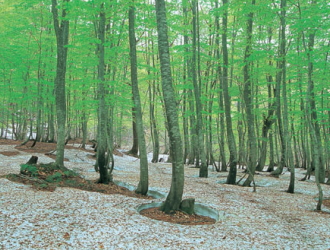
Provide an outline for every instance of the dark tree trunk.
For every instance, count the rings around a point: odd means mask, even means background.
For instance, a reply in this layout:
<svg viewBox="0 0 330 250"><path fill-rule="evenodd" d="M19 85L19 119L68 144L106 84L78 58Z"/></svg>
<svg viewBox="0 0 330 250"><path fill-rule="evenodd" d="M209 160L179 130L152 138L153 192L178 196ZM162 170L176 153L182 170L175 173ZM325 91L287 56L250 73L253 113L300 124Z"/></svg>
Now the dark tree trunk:
<svg viewBox="0 0 330 250"><path fill-rule="evenodd" d="M132 148L128 151L128 155L129 154L136 156L138 155L138 136L136 126L136 112L135 107L132 107L132 125L133 139L133 143Z"/></svg>
<svg viewBox="0 0 330 250"><path fill-rule="evenodd" d="M231 116L231 100L229 92L228 80L229 76L228 71L229 65L227 39L227 31L228 15L228 11L226 10L223 15L222 22L223 31L221 39L222 43L223 53L223 70L222 68L223 75L222 84L225 109L226 123L226 129L228 141L229 153L230 153L229 160L229 173L227 177L226 184L236 184L237 165L238 159L237 154L237 150L234 133L233 132L233 128ZM228 9L228 0L223 0L223 5Z"/></svg>
<svg viewBox="0 0 330 250"><path fill-rule="evenodd" d="M65 136L66 110L65 77L66 76L67 56L68 48L67 48L69 36L69 22L66 17L67 13L65 6L61 6L62 8L61 20L58 13L58 5L56 0L52 0L52 11L57 44L57 64L55 80L55 99L56 103L57 125L57 137L56 160L56 165L60 166L64 166L64 158ZM63 0L62 3L67 3L71 0Z"/></svg>
<svg viewBox="0 0 330 250"><path fill-rule="evenodd" d="M109 169L109 155L107 155L107 150L109 146L107 142L108 137L107 124L108 109L105 98L106 93L105 86L105 65L104 54L105 31L106 19L104 7L104 3L102 3L100 7L99 19L97 32L97 36L101 43L97 45L97 52L99 60L98 65L98 94L97 92L98 100L98 119L97 142L97 157L96 166L98 167L100 175L99 183L107 184L112 181L112 178Z"/></svg>

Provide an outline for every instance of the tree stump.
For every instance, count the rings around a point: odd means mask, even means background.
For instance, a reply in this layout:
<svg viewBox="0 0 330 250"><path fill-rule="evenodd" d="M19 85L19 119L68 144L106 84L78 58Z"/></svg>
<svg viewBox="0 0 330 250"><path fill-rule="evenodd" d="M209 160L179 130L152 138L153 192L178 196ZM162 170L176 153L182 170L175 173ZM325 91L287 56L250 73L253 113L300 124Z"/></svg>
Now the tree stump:
<svg viewBox="0 0 330 250"><path fill-rule="evenodd" d="M194 214L194 210L195 200L194 198L190 198L182 200L180 206L180 210L181 210L186 213L190 215Z"/></svg>
<svg viewBox="0 0 330 250"><path fill-rule="evenodd" d="M29 165L37 164L38 158L37 156L31 156L31 157L26 164Z"/></svg>

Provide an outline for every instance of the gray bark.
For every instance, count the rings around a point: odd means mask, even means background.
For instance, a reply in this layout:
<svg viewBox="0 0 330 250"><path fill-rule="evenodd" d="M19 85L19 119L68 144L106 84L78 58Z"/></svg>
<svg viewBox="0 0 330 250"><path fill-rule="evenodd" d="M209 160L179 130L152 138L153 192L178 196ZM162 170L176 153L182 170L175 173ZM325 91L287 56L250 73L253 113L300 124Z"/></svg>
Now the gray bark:
<svg viewBox="0 0 330 250"><path fill-rule="evenodd" d="M237 154L237 150L234 133L233 134L233 129L231 115L231 99L229 94L228 81L229 76L228 72L229 64L228 56L227 39L227 31L228 13L226 10L223 14L222 23L223 30L222 37L223 61L223 70L222 68L223 75L222 82L224 101L225 108L226 124L226 130L227 134L229 151L230 155L229 160L229 173L226 182L228 184L236 184L237 165L238 159ZM227 8L228 0L223 0L223 4L225 8Z"/></svg>
<svg viewBox="0 0 330 250"><path fill-rule="evenodd" d="M197 69L196 65L197 59L197 24L198 26L197 19L197 4L196 0L193 0L192 8L193 12L193 27L192 58L192 78L194 89L194 93L196 105L196 127L198 146L198 155L200 158L201 162L199 174L199 177L208 177L208 167L206 161L206 157L204 141L204 134L202 116L202 109L201 96L200 87L197 82ZM197 167L199 164L199 159L196 163Z"/></svg>
<svg viewBox="0 0 330 250"><path fill-rule="evenodd" d="M243 186L249 186L253 180L255 172L257 157L257 144L255 132L255 121L253 113L253 93L252 89L253 87L251 73L251 69L252 65L249 60L252 50L252 40L253 12L248 13L247 28L247 36L245 53L244 57L245 63L243 70L244 78L244 92L243 97L245 106L248 134L248 154L247 165L248 177L243 184ZM252 5L255 5L255 0L252 0Z"/></svg>
<svg viewBox="0 0 330 250"><path fill-rule="evenodd" d="M137 67L136 42L134 27L135 29L135 7L130 5L129 12L129 37L130 51L131 73L131 82L133 95L134 105L135 110L136 126L138 141L140 161L140 180L137 189L134 191L143 195L146 195L148 191L148 164L146 146L143 126L141 106L140 97L138 86ZM134 6L134 1L132 3Z"/></svg>
<svg viewBox="0 0 330 250"><path fill-rule="evenodd" d="M163 0L156 0L156 15L157 19L158 45L159 55L161 67L162 89L164 99L166 115L168 124L168 130L170 141L170 148L172 159L172 178L170 191L161 209L166 213L170 213L173 211L179 210L182 199L184 183L184 170L182 146L181 136L180 134L176 102L172 82L168 37L168 32L166 16L165 1Z"/></svg>
<svg viewBox="0 0 330 250"><path fill-rule="evenodd" d="M100 7L99 21L98 25L97 36L101 43L97 45L97 51L99 60L98 67L98 88L97 92L98 100L98 119L97 142L97 160L96 164L99 170L100 176L99 183L107 184L112 181L108 165L109 157L107 154L107 150L108 146L107 141L108 136L107 125L107 119L108 109L105 98L106 93L105 86L105 77L104 79L105 71L104 51L105 33L105 22L106 20L104 6L103 2Z"/></svg>
<svg viewBox="0 0 330 250"><path fill-rule="evenodd" d="M67 13L65 7L62 8L62 15L61 13L62 20L60 21L58 10L58 5L56 0L52 0L52 11L57 44L57 64L55 82L55 99L56 103L57 125L57 136L56 159L56 165L60 166L64 166L64 158L65 136L66 110L66 104L65 81L67 60L67 56L68 48L65 46L68 45L69 33L69 22L66 18ZM62 3L67 3L71 0L63 0Z"/></svg>

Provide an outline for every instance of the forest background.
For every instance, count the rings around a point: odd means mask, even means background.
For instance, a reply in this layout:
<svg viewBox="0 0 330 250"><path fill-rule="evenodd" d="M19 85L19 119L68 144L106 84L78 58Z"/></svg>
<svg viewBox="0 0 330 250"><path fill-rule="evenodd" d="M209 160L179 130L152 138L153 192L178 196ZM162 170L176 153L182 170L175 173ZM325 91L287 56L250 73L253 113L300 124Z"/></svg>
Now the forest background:
<svg viewBox="0 0 330 250"><path fill-rule="evenodd" d="M330 7L328 1L282 1L241 1L213 0L209 1L184 0L166 2L166 8L172 77L183 142L183 152L186 163L195 164L203 170L203 166L213 165L218 171L229 170L227 184L236 184L236 165L247 167L247 177L243 185L251 185L256 170L266 170L278 177L286 166L292 175L288 190L294 192L294 167L306 168L308 174L315 170L316 183L330 182L327 178L330 162L330 89L329 85ZM63 10L59 16L60 27L68 23L68 41L63 46L67 52L65 87L65 139L82 138L84 143L97 137L100 104L105 108L106 122L103 128L111 145L119 147L131 147L131 154L138 154L138 138L136 128L136 105L133 101L131 74L131 46L129 36L129 12L134 2L137 69L137 76L143 122L143 133L146 139L147 150L154 153L153 162L157 162L159 152L169 153L168 124L162 91L155 8L155 4L152 0L120 1L74 1L60 1L56 9ZM0 136L5 138L10 133L15 139L53 142L57 140L58 119L56 115L55 95L57 50L58 45L55 34L51 1L2 1L0 15L1 40L0 59ZM100 78L100 46L104 49L103 78ZM104 19L104 38L99 34L103 17ZM200 176L208 176L202 172ZM102 85L100 96L100 81Z"/></svg>

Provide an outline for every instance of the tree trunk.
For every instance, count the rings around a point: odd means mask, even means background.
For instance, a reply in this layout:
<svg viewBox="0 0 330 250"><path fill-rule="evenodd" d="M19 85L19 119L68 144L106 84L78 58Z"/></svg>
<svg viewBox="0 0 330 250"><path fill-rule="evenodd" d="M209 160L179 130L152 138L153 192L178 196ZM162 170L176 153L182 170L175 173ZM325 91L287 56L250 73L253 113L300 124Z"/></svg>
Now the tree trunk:
<svg viewBox="0 0 330 250"><path fill-rule="evenodd" d="M57 44L57 64L55 80L55 97L56 103L57 125L57 136L56 159L56 165L60 166L64 166L64 158L65 136L66 110L65 78L66 74L67 58L68 47L67 49L69 34L69 22L66 18L67 13L64 5L62 8L61 21L58 13L58 7L57 0L52 0L52 11ZM62 3L64 4L69 2L71 0L63 0Z"/></svg>
<svg viewBox="0 0 330 250"><path fill-rule="evenodd" d="M134 192L144 195L146 195L148 191L148 164L146 147L144 133L141 107L140 96L138 87L137 66L136 44L135 31L134 32L135 24L135 9L134 2L133 0L129 9L129 37L130 51L131 73L131 81L133 97L135 110L136 126L138 141L140 161L140 180L137 188Z"/></svg>
<svg viewBox="0 0 330 250"><path fill-rule="evenodd" d="M224 101L225 108L226 124L226 129L228 141L228 146L230 155L229 158L229 173L227 177L226 184L236 184L237 165L238 159L237 154L237 150L234 133L233 132L233 128L231 116L231 99L229 94L228 81L229 76L228 72L229 64L228 54L227 37L228 9L228 0L223 0L223 4L225 8L223 15L222 22L223 31L222 36L221 42L222 40L223 58L223 66L222 70L223 74L222 82Z"/></svg>
<svg viewBox="0 0 330 250"><path fill-rule="evenodd" d="M150 89L150 113L150 124L152 136L153 144L153 156L151 162L153 163L157 163L159 159L159 154L160 148L158 131L156 122L155 113L155 106L154 104L155 100L154 98L156 94L155 89L155 82L153 82L153 86L151 88L149 85Z"/></svg>
<svg viewBox="0 0 330 250"><path fill-rule="evenodd" d="M243 69L244 79L244 93L243 97L245 106L247 123L248 133L248 156L247 165L248 177L243 184L243 186L249 186L253 180L255 172L257 157L257 144L255 132L255 121L253 113L253 105L254 107L253 98L253 88L251 72L252 63L249 60L251 55L252 49L252 36L253 28L252 30L253 22L253 12L248 13L247 28L247 36L245 53L244 58L245 64ZM252 0L252 6L255 5L255 0Z"/></svg>
<svg viewBox="0 0 330 250"><path fill-rule="evenodd" d="M132 148L128 151L128 155L129 154L136 156L138 155L138 137L136 125L136 111L134 105L132 108L132 122L133 138L133 143Z"/></svg>
<svg viewBox="0 0 330 250"><path fill-rule="evenodd" d="M110 174L108 165L109 159L108 160L109 155L106 154L108 146L107 143L108 134L107 127L107 121L108 109L105 98L106 93L105 84L105 77L104 79L105 71L104 49L105 35L105 25L106 19L104 7L104 3L101 3L99 17L98 27L97 32L97 36L101 43L97 45L97 51L99 60L98 67L98 87L97 91L98 103L98 118L97 141L97 160L96 164L99 170L100 176L99 183L107 184L113 180Z"/></svg>
<svg viewBox="0 0 330 250"><path fill-rule="evenodd" d="M180 205L182 200L184 183L184 170L182 146L177 110L177 106L173 89L171 71L169 50L167 25L165 4L165 0L156 0L156 14L157 20L158 44L161 69L162 87L164 100L167 119L170 142L170 149L172 157L172 179L170 191L161 209L167 214L180 209Z"/></svg>
<svg viewBox="0 0 330 250"><path fill-rule="evenodd" d="M268 138L268 133L271 128L272 124L277 120L273 117L276 107L276 103L268 103L268 112L267 117L264 117L262 129L262 144L259 158L258 163L256 169L258 171L263 171L266 162ZM273 95L273 87L272 89L273 78L271 74L266 75L266 79L268 83L268 97L270 101ZM268 38L269 50L271 49L272 43L272 28L269 28L268 31L269 35ZM270 67L273 65L272 58L270 58L268 64ZM268 168L267 172L270 169Z"/></svg>
<svg viewBox="0 0 330 250"><path fill-rule="evenodd" d="M153 146L153 156L151 162L153 163L157 163L159 159L160 146L159 139L159 135L155 114L155 108L156 86L156 80L153 79L153 80L149 82L149 107L150 121L151 135ZM155 57L153 53L152 56L148 55L147 54L147 59L148 65L149 65L154 68L155 68ZM151 52L155 51L154 50L153 42L151 38L151 34L149 32L148 35L147 39L151 41ZM151 72L149 68L148 71L148 76L151 76ZM148 49L149 47L149 42L147 41L146 42L148 45Z"/></svg>
<svg viewBox="0 0 330 250"><path fill-rule="evenodd" d="M196 0L193 0L192 6L193 16L193 27L192 58L192 74L193 72L192 79L194 88L194 92L196 105L196 127L198 146L198 155L200 158L201 162L199 174L199 177L208 177L208 167L206 162L206 158L204 140L204 136L202 112L202 108L200 88L197 81L197 69L196 65L197 59L197 30L198 26L197 19L197 4ZM199 159L196 163L197 167L199 164Z"/></svg>

